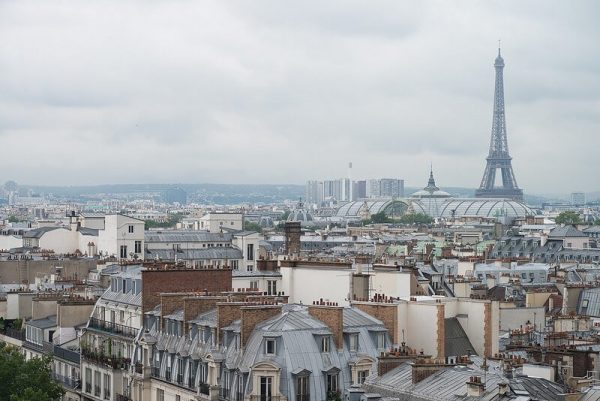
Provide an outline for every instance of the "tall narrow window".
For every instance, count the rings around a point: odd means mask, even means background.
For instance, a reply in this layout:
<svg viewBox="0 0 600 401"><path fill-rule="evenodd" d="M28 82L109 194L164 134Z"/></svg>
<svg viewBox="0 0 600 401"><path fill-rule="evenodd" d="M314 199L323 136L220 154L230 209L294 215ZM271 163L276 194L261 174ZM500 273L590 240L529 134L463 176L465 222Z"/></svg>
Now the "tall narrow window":
<svg viewBox="0 0 600 401"><path fill-rule="evenodd" d="M128 228L128 232L130 233L134 233L134 225L129 225Z"/></svg>
<svg viewBox="0 0 600 401"><path fill-rule="evenodd" d="M120 257L123 258L127 258L127 246L125 245L121 245L120 248Z"/></svg>
<svg viewBox="0 0 600 401"><path fill-rule="evenodd" d="M140 240L136 241L135 241L134 245L135 249L134 252L139 254L140 253L142 252L142 241L138 241Z"/></svg>
<svg viewBox="0 0 600 401"><path fill-rule="evenodd" d="M254 244L248 244L247 247L247 260L251 261L254 260Z"/></svg>
<svg viewBox="0 0 600 401"><path fill-rule="evenodd" d="M359 351L358 350L358 334L354 334L354 333L349 335L349 347L350 351L355 352Z"/></svg>
<svg viewBox="0 0 600 401"><path fill-rule="evenodd" d="M338 391L338 373L334 373L330 374L327 374L327 390L328 394L333 393L337 393Z"/></svg>
<svg viewBox="0 0 600 401"><path fill-rule="evenodd" d="M260 401L272 401L272 377L270 376L264 376L260 377Z"/></svg>
<svg viewBox="0 0 600 401"><path fill-rule="evenodd" d="M105 373L104 376L104 399L109 400L111 397L111 377L110 375Z"/></svg>
<svg viewBox="0 0 600 401"><path fill-rule="evenodd" d="M310 401L309 382L309 376L298 376L296 379L296 401Z"/></svg>
<svg viewBox="0 0 600 401"><path fill-rule="evenodd" d="M321 352L326 353L328 353L330 350L330 340L328 336L325 336L321 338Z"/></svg>

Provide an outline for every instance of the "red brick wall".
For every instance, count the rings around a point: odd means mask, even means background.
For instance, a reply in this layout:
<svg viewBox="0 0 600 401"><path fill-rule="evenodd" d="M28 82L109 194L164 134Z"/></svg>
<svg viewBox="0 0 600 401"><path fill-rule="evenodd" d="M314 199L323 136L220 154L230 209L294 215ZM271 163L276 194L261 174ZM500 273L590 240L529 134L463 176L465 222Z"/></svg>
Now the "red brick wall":
<svg viewBox="0 0 600 401"><path fill-rule="evenodd" d="M484 356L488 357L492 357L492 331L491 314L492 316L491 309L491 303L486 303L484 307Z"/></svg>
<svg viewBox="0 0 600 401"><path fill-rule="evenodd" d="M327 306L313 306L308 307L309 314L329 327L333 335L333 339L337 349L343 349L343 307Z"/></svg>
<svg viewBox="0 0 600 401"><path fill-rule="evenodd" d="M353 303L352 306L374 317L379 320L381 320L391 336L393 344L400 344L399 334L397 329L398 325L398 316L397 305L393 304L371 303Z"/></svg>
<svg viewBox="0 0 600 401"><path fill-rule="evenodd" d="M241 307L247 304L240 302L225 302L223 303L217 303L217 344L221 344L222 335L221 330L225 327L229 325L236 320L241 319Z"/></svg>
<svg viewBox="0 0 600 401"><path fill-rule="evenodd" d="M230 269L213 269L199 270L183 269L181 270L142 270L142 312L144 313L152 309L160 303L160 293L179 292L193 291L200 292L206 290L210 292L217 292L230 290L232 286L232 274Z"/></svg>
<svg viewBox="0 0 600 401"><path fill-rule="evenodd" d="M280 314L282 309L282 305L262 305L258 306L241 307L241 347L245 348L246 344L257 324L258 324L272 317Z"/></svg>
<svg viewBox="0 0 600 401"><path fill-rule="evenodd" d="M445 308L444 304L438 304L437 307L437 358L445 358Z"/></svg>

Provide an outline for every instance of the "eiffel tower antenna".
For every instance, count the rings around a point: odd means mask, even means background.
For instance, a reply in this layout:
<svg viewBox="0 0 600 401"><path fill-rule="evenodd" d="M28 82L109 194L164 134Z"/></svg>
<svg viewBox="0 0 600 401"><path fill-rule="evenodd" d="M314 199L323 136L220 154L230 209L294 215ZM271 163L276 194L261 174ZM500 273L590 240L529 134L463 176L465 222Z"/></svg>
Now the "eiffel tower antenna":
<svg viewBox="0 0 600 401"><path fill-rule="evenodd" d="M476 192L475 196L479 198L508 198L521 201L523 198L523 191L519 188L512 168L511 157L508 150L506 124L504 100L503 75L503 71L505 64L500 52L500 41L499 39L498 55L494 62L495 72L495 85L494 102L493 119L489 153L486 159L487 163L479 189ZM502 186L495 186L496 172L499 168L501 172Z"/></svg>

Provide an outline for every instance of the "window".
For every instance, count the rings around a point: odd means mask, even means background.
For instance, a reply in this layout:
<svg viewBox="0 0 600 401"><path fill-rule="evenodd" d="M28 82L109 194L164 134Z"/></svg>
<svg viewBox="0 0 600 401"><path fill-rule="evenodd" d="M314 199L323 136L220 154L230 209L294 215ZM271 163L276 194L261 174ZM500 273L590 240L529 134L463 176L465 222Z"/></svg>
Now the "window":
<svg viewBox="0 0 600 401"><path fill-rule="evenodd" d="M309 376L298 376L296 379L296 401L310 401L309 382Z"/></svg>
<svg viewBox="0 0 600 401"><path fill-rule="evenodd" d="M272 397L272 382L273 378L270 376L264 376L260 377L260 401L271 401Z"/></svg>
<svg viewBox="0 0 600 401"><path fill-rule="evenodd" d="M274 355L276 352L276 340L274 339L266 339L265 344L265 354L270 355Z"/></svg>
<svg viewBox="0 0 600 401"><path fill-rule="evenodd" d="M267 291L268 295L277 295L277 281L275 280L268 280L267 283Z"/></svg>
<svg viewBox="0 0 600 401"><path fill-rule="evenodd" d="M123 258L127 258L127 246L125 245L121 245L120 248L120 257Z"/></svg>
<svg viewBox="0 0 600 401"><path fill-rule="evenodd" d="M258 281L251 281L250 284L250 288L254 290L258 290Z"/></svg>
<svg viewBox="0 0 600 401"><path fill-rule="evenodd" d="M248 244L247 247L247 260L251 261L254 260L254 244Z"/></svg>
<svg viewBox="0 0 600 401"><path fill-rule="evenodd" d="M99 371L95 371L94 374L94 394L96 397L100 397L100 392L101 386L100 388L101 375Z"/></svg>
<svg viewBox="0 0 600 401"><path fill-rule="evenodd" d="M123 324L125 319L124 316L124 311L119 311L119 319L121 324Z"/></svg>
<svg viewBox="0 0 600 401"><path fill-rule="evenodd" d="M253 265L249 264L248 266L247 264L247 271L253 271Z"/></svg>
<svg viewBox="0 0 600 401"><path fill-rule="evenodd" d="M338 373L330 373L332 374L327 374L327 392L330 393L337 393L338 391Z"/></svg>
<svg viewBox="0 0 600 401"><path fill-rule="evenodd" d="M159 401L164 401L164 390L160 389L156 389L156 400Z"/></svg>
<svg viewBox="0 0 600 401"><path fill-rule="evenodd" d="M198 362L196 362L190 359L190 366L188 370L188 375L189 373L188 380L188 387L193 388L195 385L195 380L198 364Z"/></svg>
<svg viewBox="0 0 600 401"><path fill-rule="evenodd" d="M349 347L350 351L354 352L358 351L358 334L350 334L349 337Z"/></svg>
<svg viewBox="0 0 600 401"><path fill-rule="evenodd" d="M91 394L92 390L92 373L91 368L86 368L85 371L85 392L89 394Z"/></svg>
<svg viewBox="0 0 600 401"><path fill-rule="evenodd" d="M231 266L233 270L238 270L238 260L232 260L231 262Z"/></svg>
<svg viewBox="0 0 600 401"><path fill-rule="evenodd" d="M175 397L175 401L181 401L180 395L176 395Z"/></svg>
<svg viewBox="0 0 600 401"><path fill-rule="evenodd" d="M385 333L381 332L379 334L378 332L376 336L377 344L377 348L380 349L384 349L385 347Z"/></svg>
<svg viewBox="0 0 600 401"><path fill-rule="evenodd" d="M134 233L134 225L129 225L128 228L128 232L130 233Z"/></svg>
<svg viewBox="0 0 600 401"><path fill-rule="evenodd" d="M135 253L141 253L142 251L142 241L135 241L134 246L135 249L134 250Z"/></svg>
<svg viewBox="0 0 600 401"><path fill-rule="evenodd" d="M321 352L326 353L330 352L330 338L326 336L325 336L321 338Z"/></svg>
<svg viewBox="0 0 600 401"><path fill-rule="evenodd" d="M357 372L357 376L358 384L363 384L369 374L369 370L361 370Z"/></svg>
<svg viewBox="0 0 600 401"><path fill-rule="evenodd" d="M111 384L111 379L110 375L105 373L104 376L104 399L110 399L111 395L111 393L110 386L111 388L110 382Z"/></svg>

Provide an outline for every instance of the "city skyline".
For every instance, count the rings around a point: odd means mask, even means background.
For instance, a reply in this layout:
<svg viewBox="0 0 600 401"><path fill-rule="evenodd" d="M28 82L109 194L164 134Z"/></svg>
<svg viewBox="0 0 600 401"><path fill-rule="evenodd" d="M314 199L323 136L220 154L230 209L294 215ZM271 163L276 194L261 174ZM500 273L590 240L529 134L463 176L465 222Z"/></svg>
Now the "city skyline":
<svg viewBox="0 0 600 401"><path fill-rule="evenodd" d="M304 184L306 180L345 176L348 160L354 163L353 178L400 177L412 188L425 184L431 161L439 186L477 188L484 170L492 122L495 61L498 37L502 39L507 126L513 167L526 194L600 190L594 183L595 150L598 146L600 78L594 68L600 55L593 44L599 30L594 19L596 3L470 3L461 7L434 2L388 3L377 10L365 3L283 5L273 1L250 6L243 3L115 2L87 5L41 5L25 1L0 4L0 34L7 39L0 49L0 147L4 150L0 163L0 179L35 185L89 185L109 183L251 183Z"/></svg>

